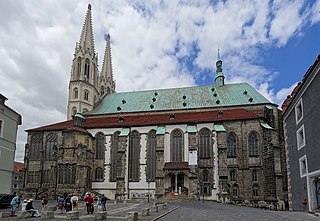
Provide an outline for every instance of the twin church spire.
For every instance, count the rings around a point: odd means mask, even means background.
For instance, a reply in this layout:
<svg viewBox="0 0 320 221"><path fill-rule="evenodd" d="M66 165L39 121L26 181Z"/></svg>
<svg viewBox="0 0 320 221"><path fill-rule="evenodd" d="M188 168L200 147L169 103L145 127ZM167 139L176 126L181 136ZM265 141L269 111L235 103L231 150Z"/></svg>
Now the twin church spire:
<svg viewBox="0 0 320 221"><path fill-rule="evenodd" d="M106 41L106 45L101 74L99 74L98 67L98 56L95 50L93 30L92 20L91 5L89 4L82 29L80 39L80 41L76 44L74 56L72 63L71 76L70 78L69 89L67 117L68 120L78 112L84 113L92 110L96 103L106 94L115 93L115 83L113 79L111 56L110 35L107 36Z"/></svg>

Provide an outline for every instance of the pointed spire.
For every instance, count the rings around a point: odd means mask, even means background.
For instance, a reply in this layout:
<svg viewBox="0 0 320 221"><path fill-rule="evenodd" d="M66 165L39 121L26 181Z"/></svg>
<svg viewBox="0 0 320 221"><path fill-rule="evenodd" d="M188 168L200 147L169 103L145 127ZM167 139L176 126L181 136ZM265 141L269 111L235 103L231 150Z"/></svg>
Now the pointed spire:
<svg viewBox="0 0 320 221"><path fill-rule="evenodd" d="M102 68L101 74L106 80L111 79L109 80L113 81L113 72L112 67L111 52L110 39L110 35L108 34L105 36L106 44L104 56Z"/></svg>
<svg viewBox="0 0 320 221"><path fill-rule="evenodd" d="M94 45L94 41L92 23L91 6L89 3L85 19L82 30L80 38L79 46L83 49L85 50L89 49L93 55L95 52Z"/></svg>
<svg viewBox="0 0 320 221"><path fill-rule="evenodd" d="M222 70L222 61L220 57L220 51L218 47L218 58L216 64L216 73L215 82L217 86L223 86L224 84L224 78L225 78L223 73Z"/></svg>

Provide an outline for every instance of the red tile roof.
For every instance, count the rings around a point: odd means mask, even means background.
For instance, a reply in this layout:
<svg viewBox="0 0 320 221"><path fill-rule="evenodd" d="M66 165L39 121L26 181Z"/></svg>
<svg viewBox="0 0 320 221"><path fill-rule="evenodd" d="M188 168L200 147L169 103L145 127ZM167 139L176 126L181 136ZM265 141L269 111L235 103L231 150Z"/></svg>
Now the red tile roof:
<svg viewBox="0 0 320 221"><path fill-rule="evenodd" d="M174 113L174 119L170 119L170 113L149 114L145 113L146 114L126 115L120 114L111 116L105 115L99 115L91 116L85 120L84 127L86 129L94 128L119 127L143 126L154 125L167 125L171 124L194 123L201 123L214 122L235 120L250 119L255 119L259 118L256 114L248 111L244 109L234 109L230 110L222 110L222 116L218 116L218 110L210 111L187 112L181 113ZM28 130L26 132L37 131L64 130L73 126L73 120L71 120L62 122L41 127ZM123 119L123 122L119 121L119 117Z"/></svg>
<svg viewBox="0 0 320 221"><path fill-rule="evenodd" d="M14 167L13 171L15 174L19 174L23 172L24 166L24 164L19 162L14 162Z"/></svg>

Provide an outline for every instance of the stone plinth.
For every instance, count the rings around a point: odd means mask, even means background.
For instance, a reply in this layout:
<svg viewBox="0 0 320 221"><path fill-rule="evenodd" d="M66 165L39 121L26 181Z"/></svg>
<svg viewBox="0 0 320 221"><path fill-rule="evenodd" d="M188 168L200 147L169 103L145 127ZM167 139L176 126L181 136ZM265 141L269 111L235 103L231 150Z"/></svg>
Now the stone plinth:
<svg viewBox="0 0 320 221"><path fill-rule="evenodd" d="M107 211L100 211L94 214L94 220L106 220L107 218Z"/></svg>
<svg viewBox="0 0 320 221"><path fill-rule="evenodd" d="M32 217L32 213L30 213L26 211L18 211L17 217L18 219L22 219L31 218Z"/></svg>
<svg viewBox="0 0 320 221"><path fill-rule="evenodd" d="M41 214L41 219L54 219L54 211L42 211Z"/></svg>
<svg viewBox="0 0 320 221"><path fill-rule="evenodd" d="M67 217L66 215L67 220L79 220L79 211L69 211L68 213L67 211Z"/></svg>
<svg viewBox="0 0 320 221"><path fill-rule="evenodd" d="M138 212L136 211L130 211L132 212L128 212L128 214L130 218L130 220L135 221L139 220L138 219Z"/></svg>
<svg viewBox="0 0 320 221"><path fill-rule="evenodd" d="M144 216L150 216L150 208L143 208L141 211L141 215Z"/></svg>

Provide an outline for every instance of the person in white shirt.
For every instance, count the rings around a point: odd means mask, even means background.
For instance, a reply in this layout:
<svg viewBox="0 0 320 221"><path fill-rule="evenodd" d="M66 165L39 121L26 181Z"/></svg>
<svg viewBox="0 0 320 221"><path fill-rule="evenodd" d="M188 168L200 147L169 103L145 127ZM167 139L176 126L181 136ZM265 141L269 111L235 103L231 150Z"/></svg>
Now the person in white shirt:
<svg viewBox="0 0 320 221"><path fill-rule="evenodd" d="M70 200L72 205L72 211L78 211L78 198L76 194L74 193Z"/></svg>
<svg viewBox="0 0 320 221"><path fill-rule="evenodd" d="M26 198L21 205L21 211L26 211L26 207L27 203L28 200Z"/></svg>

